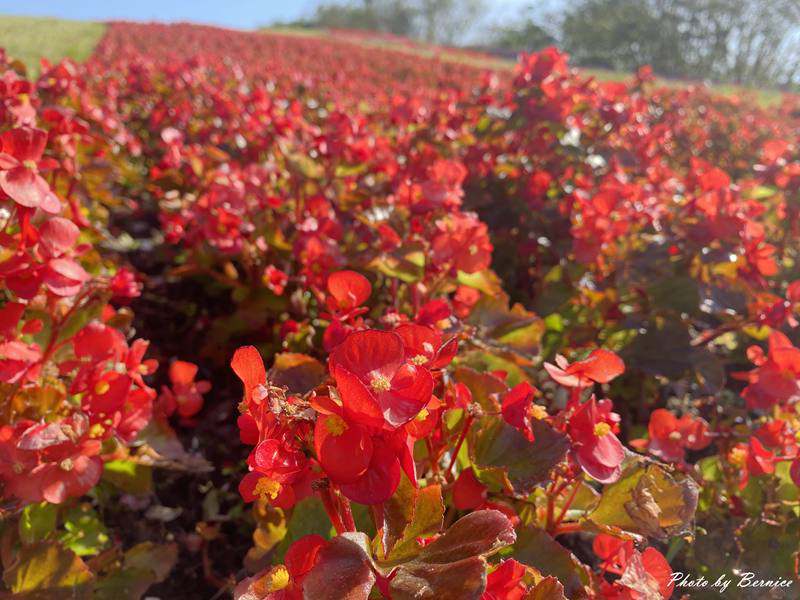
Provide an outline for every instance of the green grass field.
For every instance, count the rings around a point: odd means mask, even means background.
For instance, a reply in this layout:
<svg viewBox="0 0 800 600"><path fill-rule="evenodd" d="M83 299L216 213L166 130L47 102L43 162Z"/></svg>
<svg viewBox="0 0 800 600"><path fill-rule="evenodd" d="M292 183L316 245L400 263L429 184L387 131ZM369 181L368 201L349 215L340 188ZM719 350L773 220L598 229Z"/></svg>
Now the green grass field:
<svg viewBox="0 0 800 600"><path fill-rule="evenodd" d="M54 62L68 57L81 62L88 57L104 33L105 25L101 23L78 21L39 17L0 16L0 47L4 47L10 56L21 61L26 65L31 76L37 76L39 69L39 59L44 58Z"/></svg>
<svg viewBox="0 0 800 600"><path fill-rule="evenodd" d="M102 36L106 26L102 23L40 17L0 16L0 47L4 47L10 56L20 60L27 66L30 76L35 77L39 71L39 59L44 58L54 62L64 58L71 58L78 61L86 60ZM423 44L408 44L380 38L345 36L347 42L411 53L425 57L437 57L441 60L473 64L478 67L496 69L508 69L513 67L513 61L480 56L456 49L440 48ZM761 89L754 90L727 85L715 86L720 93L728 95L737 94L754 95L764 106L780 102L781 93L775 90ZM277 27L263 29L264 34L293 35L308 37L337 37L338 34L325 30ZM621 72L595 69L586 69L587 73L602 81L619 81L629 78L630 74ZM687 85L684 81L658 80L665 85L674 86Z"/></svg>

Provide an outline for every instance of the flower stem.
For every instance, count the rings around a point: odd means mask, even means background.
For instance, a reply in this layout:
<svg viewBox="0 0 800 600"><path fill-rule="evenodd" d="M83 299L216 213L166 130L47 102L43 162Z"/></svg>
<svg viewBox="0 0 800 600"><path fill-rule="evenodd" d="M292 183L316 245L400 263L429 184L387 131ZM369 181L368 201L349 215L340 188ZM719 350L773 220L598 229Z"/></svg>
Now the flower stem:
<svg viewBox="0 0 800 600"><path fill-rule="evenodd" d="M456 445L453 451L450 462L447 468L446 473L447 476L451 475L454 466L461 448L465 440L467 434L474 420L474 415L469 415L466 420Z"/></svg>

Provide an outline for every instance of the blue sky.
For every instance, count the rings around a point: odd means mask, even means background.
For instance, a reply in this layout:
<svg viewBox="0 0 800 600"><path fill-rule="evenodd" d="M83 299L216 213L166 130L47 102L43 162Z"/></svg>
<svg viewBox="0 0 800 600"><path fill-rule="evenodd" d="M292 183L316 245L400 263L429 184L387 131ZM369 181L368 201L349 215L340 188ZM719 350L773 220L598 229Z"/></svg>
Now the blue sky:
<svg viewBox="0 0 800 600"><path fill-rule="evenodd" d="M76 0L66 1L44 0L0 0L0 14L39 16L50 16L83 20L113 20L117 19L147 21L151 20L166 21L188 21L240 28L252 28L280 21L292 20L310 13L321 0ZM533 4L535 0L486 0L488 19L495 20L504 17L509 18L518 14L519 8Z"/></svg>

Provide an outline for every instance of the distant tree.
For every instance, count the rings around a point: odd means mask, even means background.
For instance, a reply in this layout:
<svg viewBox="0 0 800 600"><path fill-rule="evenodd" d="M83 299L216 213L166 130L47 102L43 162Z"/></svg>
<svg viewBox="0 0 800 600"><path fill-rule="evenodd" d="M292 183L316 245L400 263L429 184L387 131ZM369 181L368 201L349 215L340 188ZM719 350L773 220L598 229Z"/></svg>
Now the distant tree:
<svg viewBox="0 0 800 600"><path fill-rule="evenodd" d="M454 44L478 20L484 7L484 0L411 0L416 9L418 24L418 33L420 38L430 43L437 43Z"/></svg>
<svg viewBox="0 0 800 600"><path fill-rule="evenodd" d="M341 2L327 2L318 6L310 17L286 24L294 26L351 29L360 29L391 33L420 39L433 43L455 44L480 18L484 0L346 0Z"/></svg>
<svg viewBox="0 0 800 600"><path fill-rule="evenodd" d="M618 70L631 70L643 64L650 64L657 70L663 71L666 66L661 59L672 60L677 50L668 33L647 1L637 0L581 0L574 3L564 16L561 29L562 46L571 54L575 64Z"/></svg>
<svg viewBox="0 0 800 600"><path fill-rule="evenodd" d="M667 76L717 80L745 84L795 86L800 76L800 4L794 0L576 0L569 5L562 22L561 31L562 44L578 64L622 70L631 70L642 64L651 64L656 72Z"/></svg>
<svg viewBox="0 0 800 600"><path fill-rule="evenodd" d="M533 10L529 7L514 21L492 27L487 38L487 45L492 48L507 53L532 52L557 43L556 36L539 24L533 14Z"/></svg>

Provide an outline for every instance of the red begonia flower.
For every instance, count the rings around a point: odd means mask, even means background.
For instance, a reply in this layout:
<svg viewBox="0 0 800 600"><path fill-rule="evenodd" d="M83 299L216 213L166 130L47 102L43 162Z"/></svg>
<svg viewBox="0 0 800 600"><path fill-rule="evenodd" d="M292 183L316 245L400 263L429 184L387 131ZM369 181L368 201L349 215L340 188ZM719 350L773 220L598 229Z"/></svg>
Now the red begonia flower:
<svg viewBox="0 0 800 600"><path fill-rule="evenodd" d="M329 295L326 301L328 309L334 313L347 313L360 306L369 298L372 288L368 279L359 273L352 271L338 271L330 275L327 280L327 288Z"/></svg>
<svg viewBox="0 0 800 600"><path fill-rule="evenodd" d="M708 424L702 418L694 418L687 414L678 419L669 411L665 409L657 409L651 414L648 429L650 439L648 446L651 453L665 460L674 462L683 460L686 449L699 450L708 446L712 439L708 433Z"/></svg>
<svg viewBox="0 0 800 600"><path fill-rule="evenodd" d="M369 467L363 475L353 483L340 485L340 489L346 497L358 503L370 505L379 504L389 499L398 487L401 477L401 465L394 449L389 444L376 437L373 441L373 451Z"/></svg>
<svg viewBox="0 0 800 600"><path fill-rule="evenodd" d="M368 330L351 333L331 354L329 364L346 411L357 422L374 426L376 413L381 414L389 427L397 427L413 419L430 400L433 388L433 378L428 370L406 360L402 338L394 332Z"/></svg>
<svg viewBox="0 0 800 600"><path fill-rule="evenodd" d="M253 392L259 385L263 385L266 380L266 370L262 359L257 349L253 346L243 346L236 350L231 361L231 366L236 374L244 384L244 398L246 402L253 402Z"/></svg>
<svg viewBox="0 0 800 600"><path fill-rule="evenodd" d="M522 564L513 559L508 559L499 564L487 577L487 584L481 600L521 600L527 595L527 588L523 580L526 573L526 567Z"/></svg>
<svg viewBox="0 0 800 600"><path fill-rule="evenodd" d="M530 422L531 416L533 409L533 400L535 393L535 388L527 382L523 381L510 390L503 396L502 403L502 415L505 421L520 431L533 443L534 437ZM540 411L540 417L544 410L542 407L537 407Z"/></svg>
<svg viewBox="0 0 800 600"><path fill-rule="evenodd" d="M477 479L471 467L462 471L454 484L452 492L454 506L459 510L473 510L483 506L487 498L488 488Z"/></svg>
<svg viewBox="0 0 800 600"><path fill-rule="evenodd" d="M323 469L333 482L339 484L354 483L365 474L370 465L373 452L372 438L365 429L354 423L349 423L339 415L320 415L317 419L314 431L314 442L316 455Z"/></svg>
<svg viewBox="0 0 800 600"><path fill-rule="evenodd" d="M625 451L622 445L612 431L612 422L610 406L603 404L599 405L593 396L589 401L581 405L570 418L568 431L572 440L574 455L578 463L587 474L601 483L610 483L616 481L621 473L621 464L625 456Z"/></svg>
<svg viewBox="0 0 800 600"><path fill-rule="evenodd" d="M410 323L398 327L393 331L401 337L405 350L405 358L414 364L433 370L442 368L448 365L456 354L458 347L458 340L453 337L443 344L441 332L436 328Z"/></svg>
<svg viewBox="0 0 800 600"><path fill-rule="evenodd" d="M569 364L563 356L557 355L556 360L556 365L545 363L545 368L553 379L563 386L583 388L588 387L595 383L607 383L623 373L625 369L624 362L613 352L603 349L596 349L584 360Z"/></svg>

